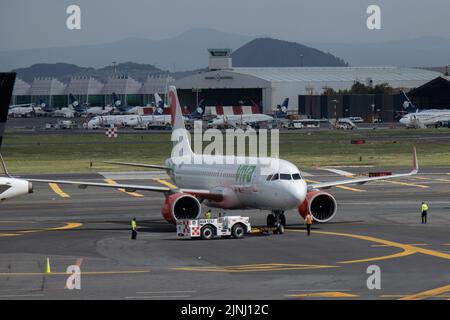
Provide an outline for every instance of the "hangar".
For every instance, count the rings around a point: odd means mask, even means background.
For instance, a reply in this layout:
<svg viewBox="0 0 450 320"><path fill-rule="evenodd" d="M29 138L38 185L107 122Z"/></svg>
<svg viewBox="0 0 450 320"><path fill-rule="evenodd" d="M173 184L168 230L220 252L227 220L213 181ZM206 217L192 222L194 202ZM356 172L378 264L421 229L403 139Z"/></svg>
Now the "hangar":
<svg viewBox="0 0 450 320"><path fill-rule="evenodd" d="M411 100L416 107L427 109L433 108L434 109L450 109L450 76L442 76L436 78L429 82L421 86L410 91L408 95Z"/></svg>
<svg viewBox="0 0 450 320"><path fill-rule="evenodd" d="M355 82L360 82L370 86L384 83L388 83L392 87L408 90L421 86L442 74L424 69L392 67L307 67L285 68L232 68L231 49L209 49L210 57L208 70L175 81L182 104L190 106L196 105L200 99L206 99L206 105L213 105L230 106L256 103L261 106L264 113L272 113L276 106L280 104L284 98L290 98L289 111L299 112L303 108L300 96L309 96L321 95L328 89L341 90L350 89Z"/></svg>

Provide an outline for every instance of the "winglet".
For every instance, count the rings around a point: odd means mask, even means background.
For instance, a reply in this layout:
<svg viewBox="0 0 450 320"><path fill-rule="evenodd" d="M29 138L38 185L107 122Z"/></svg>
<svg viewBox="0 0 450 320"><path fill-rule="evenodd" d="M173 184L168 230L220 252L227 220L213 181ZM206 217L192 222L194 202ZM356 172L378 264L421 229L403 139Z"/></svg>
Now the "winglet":
<svg viewBox="0 0 450 320"><path fill-rule="evenodd" d="M413 146L413 169L411 173L413 174L417 174L419 171L419 163L417 157L417 153L416 148L417 147Z"/></svg>

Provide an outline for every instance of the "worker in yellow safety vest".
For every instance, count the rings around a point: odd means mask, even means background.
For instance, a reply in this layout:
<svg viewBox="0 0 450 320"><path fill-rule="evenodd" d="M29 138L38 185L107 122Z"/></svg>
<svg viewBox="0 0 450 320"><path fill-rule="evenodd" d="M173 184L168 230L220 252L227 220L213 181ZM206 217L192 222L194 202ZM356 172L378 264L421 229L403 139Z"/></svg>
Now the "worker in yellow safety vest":
<svg viewBox="0 0 450 320"><path fill-rule="evenodd" d="M133 218L131 222L131 238L132 240L136 240L137 238L137 225L136 218Z"/></svg>
<svg viewBox="0 0 450 320"><path fill-rule="evenodd" d="M305 218L305 222L307 230L307 235L310 236L311 230L311 226L313 223L313 216L309 213L308 213Z"/></svg>
<svg viewBox="0 0 450 320"><path fill-rule="evenodd" d="M427 203L423 202L422 203L421 208L421 212L422 224L427 224L427 216L429 208Z"/></svg>
<svg viewBox="0 0 450 320"><path fill-rule="evenodd" d="M208 210L205 214L205 219L212 219L212 214L211 210Z"/></svg>

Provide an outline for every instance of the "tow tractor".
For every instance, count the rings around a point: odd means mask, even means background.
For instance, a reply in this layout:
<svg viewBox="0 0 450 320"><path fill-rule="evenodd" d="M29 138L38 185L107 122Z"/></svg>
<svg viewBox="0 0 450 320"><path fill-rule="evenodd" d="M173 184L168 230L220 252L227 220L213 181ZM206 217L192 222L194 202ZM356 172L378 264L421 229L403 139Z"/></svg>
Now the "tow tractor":
<svg viewBox="0 0 450 320"><path fill-rule="evenodd" d="M200 238L204 240L208 240L221 237L229 237L231 236L236 239L242 238L245 233L251 233L251 226L249 221L249 217L233 216L227 216L214 219L177 220L177 236L183 238Z"/></svg>

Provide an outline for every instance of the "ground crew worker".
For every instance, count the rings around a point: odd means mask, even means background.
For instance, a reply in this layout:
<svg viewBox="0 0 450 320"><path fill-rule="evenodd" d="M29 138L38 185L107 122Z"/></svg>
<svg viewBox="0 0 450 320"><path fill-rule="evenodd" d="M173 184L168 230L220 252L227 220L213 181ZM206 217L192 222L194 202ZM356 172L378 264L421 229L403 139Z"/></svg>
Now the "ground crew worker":
<svg viewBox="0 0 450 320"><path fill-rule="evenodd" d="M307 229L307 235L310 236L311 230L311 226L313 223L313 218L311 214L309 213L308 213L305 218L305 221Z"/></svg>
<svg viewBox="0 0 450 320"><path fill-rule="evenodd" d="M205 213L205 219L212 219L212 213L210 209Z"/></svg>
<svg viewBox="0 0 450 320"><path fill-rule="evenodd" d="M137 238L137 227L136 218L133 218L131 222L131 238L132 240L136 240Z"/></svg>
<svg viewBox="0 0 450 320"><path fill-rule="evenodd" d="M427 220L428 208L429 210L427 203L423 202L422 203L421 208L421 212L422 224L427 224Z"/></svg>

